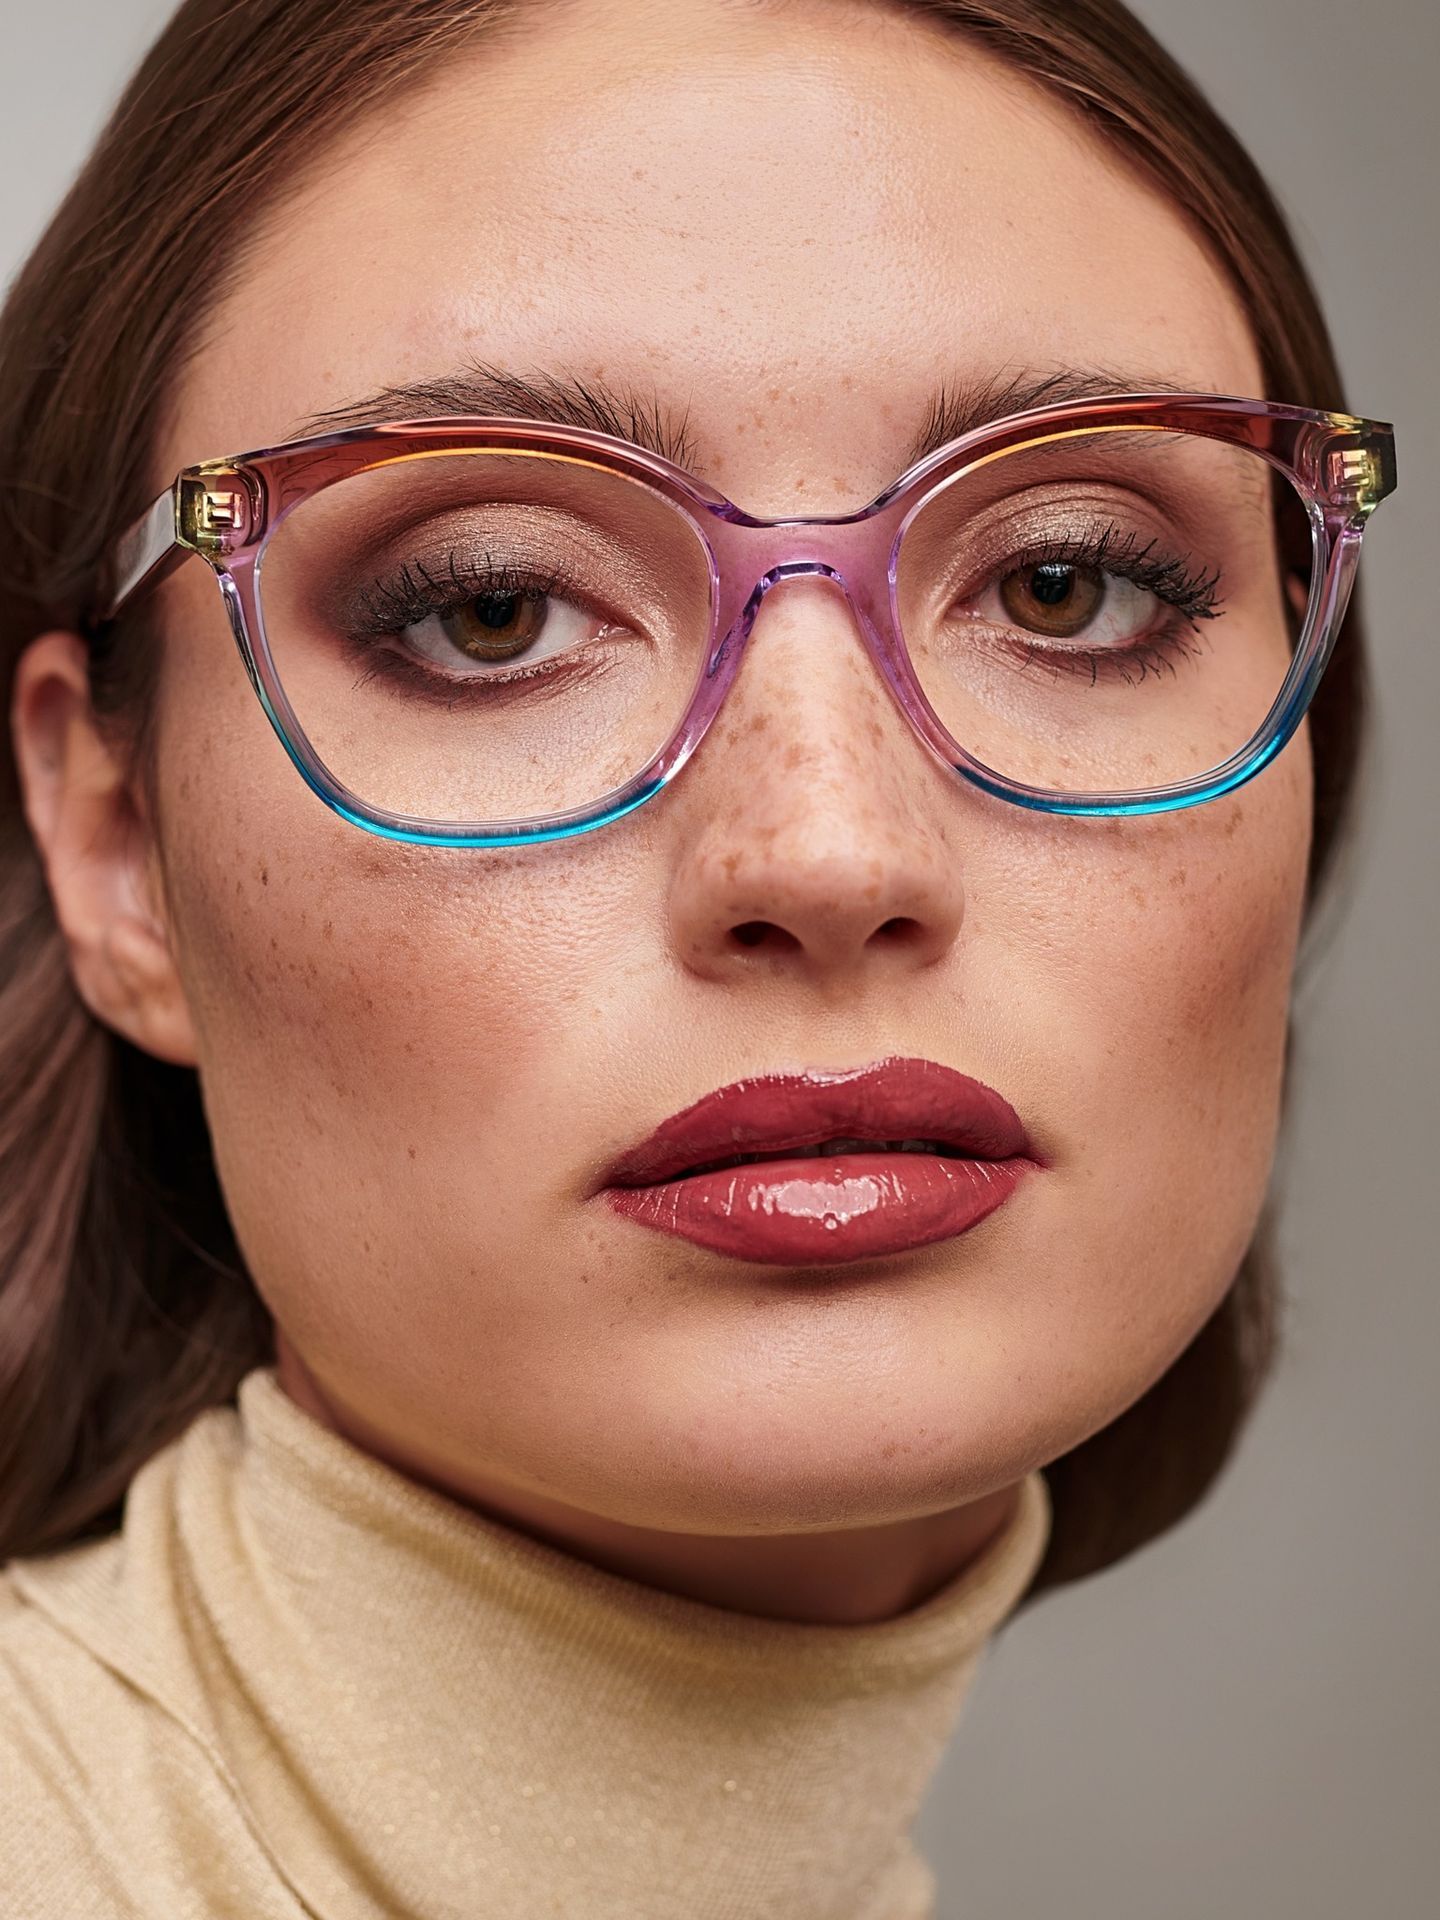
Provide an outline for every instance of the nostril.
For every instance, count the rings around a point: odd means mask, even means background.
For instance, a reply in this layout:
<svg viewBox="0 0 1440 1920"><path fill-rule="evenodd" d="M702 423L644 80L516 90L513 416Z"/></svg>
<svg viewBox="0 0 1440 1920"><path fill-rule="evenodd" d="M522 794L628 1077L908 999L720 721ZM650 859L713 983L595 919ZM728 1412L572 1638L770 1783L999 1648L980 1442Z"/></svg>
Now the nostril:
<svg viewBox="0 0 1440 1920"><path fill-rule="evenodd" d="M733 939L744 947L753 948L769 940L778 945L800 947L803 943L785 928L763 919L737 924L731 931ZM888 941L912 946L925 938L925 930L921 923L909 916L896 916L887 920L876 929L873 937L884 936Z"/></svg>
<svg viewBox="0 0 1440 1920"><path fill-rule="evenodd" d="M898 916L887 920L876 930L878 935L883 935L903 944L913 944L923 936L924 930L920 923L910 916Z"/></svg>
<svg viewBox="0 0 1440 1920"><path fill-rule="evenodd" d="M732 931L733 938L743 946L752 947L762 943L770 935L778 936L780 942L797 946L801 943L786 930L762 919L738 924Z"/></svg>

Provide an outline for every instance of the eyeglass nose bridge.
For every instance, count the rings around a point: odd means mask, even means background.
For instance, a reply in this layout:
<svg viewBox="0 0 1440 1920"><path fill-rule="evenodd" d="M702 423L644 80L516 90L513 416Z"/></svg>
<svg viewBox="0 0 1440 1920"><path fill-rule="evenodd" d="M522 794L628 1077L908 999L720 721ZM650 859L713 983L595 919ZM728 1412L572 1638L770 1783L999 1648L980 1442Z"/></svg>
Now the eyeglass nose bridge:
<svg viewBox="0 0 1440 1920"><path fill-rule="evenodd" d="M706 679L722 673L727 686L738 667L761 608L777 586L802 579L820 579L833 585L846 601L863 646L887 679L891 678L894 643L884 559L878 568L854 565L865 558L852 539L846 552L795 552L796 545L811 546L803 534L798 542L793 534L785 543L785 557L775 559L756 577L735 568L721 572L715 641L707 667ZM745 578L752 577L752 584L741 602ZM764 557L774 553L773 543Z"/></svg>
<svg viewBox="0 0 1440 1920"><path fill-rule="evenodd" d="M856 636L921 746L950 771L956 770L953 752L908 666L892 612L889 564L895 527L868 516L863 520L758 523L726 527L723 549L717 541L718 589L716 638L684 731L686 759L708 729L733 685L762 605L777 586L802 579L820 579L831 583L847 601ZM765 568L757 577L753 570L758 558Z"/></svg>
<svg viewBox="0 0 1440 1920"><path fill-rule="evenodd" d="M792 558L774 563L756 579L746 600L738 609L721 602L717 643L713 661L717 667L728 654L743 648L765 601L775 587L783 582L807 578L821 578L835 584L856 614L863 612L842 569L826 560L818 559Z"/></svg>
<svg viewBox="0 0 1440 1920"><path fill-rule="evenodd" d="M898 503L893 501L849 515L759 520L739 512L715 517L706 529L717 576L720 640L746 638L765 596L782 581L804 577L824 577L836 583L854 609L877 627L888 626L889 563L899 524Z"/></svg>
<svg viewBox="0 0 1440 1920"><path fill-rule="evenodd" d="M822 578L831 582L843 593L872 655L881 641L893 642L890 602L890 564L903 506L893 499L847 515L760 520L741 514L719 518L706 529L716 571L719 596L716 653L724 658L743 648L765 599L780 583L802 578Z"/></svg>

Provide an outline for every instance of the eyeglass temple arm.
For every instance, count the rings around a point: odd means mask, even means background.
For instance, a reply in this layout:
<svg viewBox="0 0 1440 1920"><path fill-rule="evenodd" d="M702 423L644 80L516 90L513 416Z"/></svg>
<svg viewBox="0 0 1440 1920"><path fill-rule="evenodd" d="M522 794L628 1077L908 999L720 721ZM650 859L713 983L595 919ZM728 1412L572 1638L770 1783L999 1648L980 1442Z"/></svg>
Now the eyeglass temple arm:
<svg viewBox="0 0 1440 1920"><path fill-rule="evenodd" d="M252 521L251 489L227 463L215 462L184 471L116 541L114 588L109 602L97 616L101 624L109 620L137 593L161 582L193 551L209 557L227 553L248 531Z"/></svg>
<svg viewBox="0 0 1440 1920"><path fill-rule="evenodd" d="M153 586L166 578L193 548L181 533L178 506L179 486L172 486L160 494L143 514L121 535L115 547L115 586L109 601L99 610L98 619L108 621L144 586Z"/></svg>

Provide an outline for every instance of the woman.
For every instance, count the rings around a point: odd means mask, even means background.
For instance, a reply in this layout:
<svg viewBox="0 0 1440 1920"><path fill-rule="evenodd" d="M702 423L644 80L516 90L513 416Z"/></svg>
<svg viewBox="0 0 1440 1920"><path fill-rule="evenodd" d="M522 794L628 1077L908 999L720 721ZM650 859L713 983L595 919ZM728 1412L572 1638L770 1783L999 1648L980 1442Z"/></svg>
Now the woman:
<svg viewBox="0 0 1440 1920"><path fill-rule="evenodd" d="M180 8L10 297L0 378L14 799L4 855L5 1401L0 1657L9 1778L0 1854L18 1913L926 1915L935 1889L909 1828L986 1644L1036 1593L1113 1564L1190 1512L1229 1456L1274 1353L1265 1202L1282 1108L1293 960L1349 817L1365 702L1359 632L1340 624L1365 518L1394 483L1388 428L1347 416L1323 323L1274 203L1227 131L1122 7L593 0L563 8L320 0L238 9Z"/></svg>

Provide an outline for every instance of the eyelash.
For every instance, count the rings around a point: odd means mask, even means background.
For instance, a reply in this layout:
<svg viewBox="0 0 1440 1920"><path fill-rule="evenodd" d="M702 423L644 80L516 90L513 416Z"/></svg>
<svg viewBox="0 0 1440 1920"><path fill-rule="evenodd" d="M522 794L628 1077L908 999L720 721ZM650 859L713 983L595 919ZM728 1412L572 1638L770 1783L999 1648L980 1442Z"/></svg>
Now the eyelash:
<svg viewBox="0 0 1440 1920"><path fill-rule="evenodd" d="M476 565L470 562L457 565L457 552L452 549L446 561L446 578L438 581L419 560L403 564L398 579L390 585L377 581L357 597L368 618L362 637L378 637L392 634L431 615L452 612L469 599L480 597L537 600L578 591L578 587L561 566L548 571L515 566L510 563ZM412 565L425 584L418 585L412 572Z"/></svg>
<svg viewBox="0 0 1440 1920"><path fill-rule="evenodd" d="M496 698L541 678L553 684L599 670L592 661L549 657L478 676L448 675L411 657L381 648L380 642L425 619L454 612L467 601L476 597L541 601L553 594L572 600L582 597L578 583L561 566L547 569L461 560L453 548L438 580L419 559L404 564L393 584L377 580L355 596L364 618L344 635L347 656L365 663L357 686L379 677L431 701Z"/></svg>
<svg viewBox="0 0 1440 1920"><path fill-rule="evenodd" d="M1177 556L1149 559L1158 542L1153 538L1141 544L1139 534L1120 531L1115 522L1087 534L1034 543L1010 570L1051 563L1090 567L1121 575L1155 594L1191 618L1212 618L1218 613L1219 568L1190 567Z"/></svg>
<svg viewBox="0 0 1440 1920"><path fill-rule="evenodd" d="M1220 617L1220 568L1205 569L1174 556L1152 557L1157 541L1109 524L1084 534L1037 541L1008 562L1004 573L992 577L1001 580L1030 568L1049 564L1090 568L1126 579L1156 596L1194 632L1198 621ZM1039 637L1025 649L1025 665L1035 658L1063 672L1088 663L1093 684L1104 666L1128 681L1134 668L1142 680L1147 670L1173 666L1175 656L1194 657L1183 629L1173 623L1156 636L1122 647L1093 649L1063 643L1052 646Z"/></svg>
<svg viewBox="0 0 1440 1920"><path fill-rule="evenodd" d="M405 563L394 583L375 582L356 597L365 615L364 624L349 637L356 653L372 655L371 671L411 678L432 692L447 684L444 677L394 654L380 654L372 644L430 616L447 614L472 597L541 601L553 594L572 599L579 587L561 565L544 571L506 563L477 565L450 550L442 578L436 578L420 560ZM1130 580L1170 607L1193 632L1197 621L1220 617L1219 570L1192 565L1176 556L1155 556L1156 539L1145 541L1112 523L1084 534L1037 541L1010 559L1002 578L1046 564L1089 568ZM1091 649L1076 645L1049 646L1039 638L1025 648L1025 665L1037 659L1063 672L1088 664L1093 684L1104 666L1128 679L1137 667L1141 678L1192 652L1180 627L1172 625L1160 634L1121 648ZM484 676L484 684L492 690L565 670L552 659Z"/></svg>

